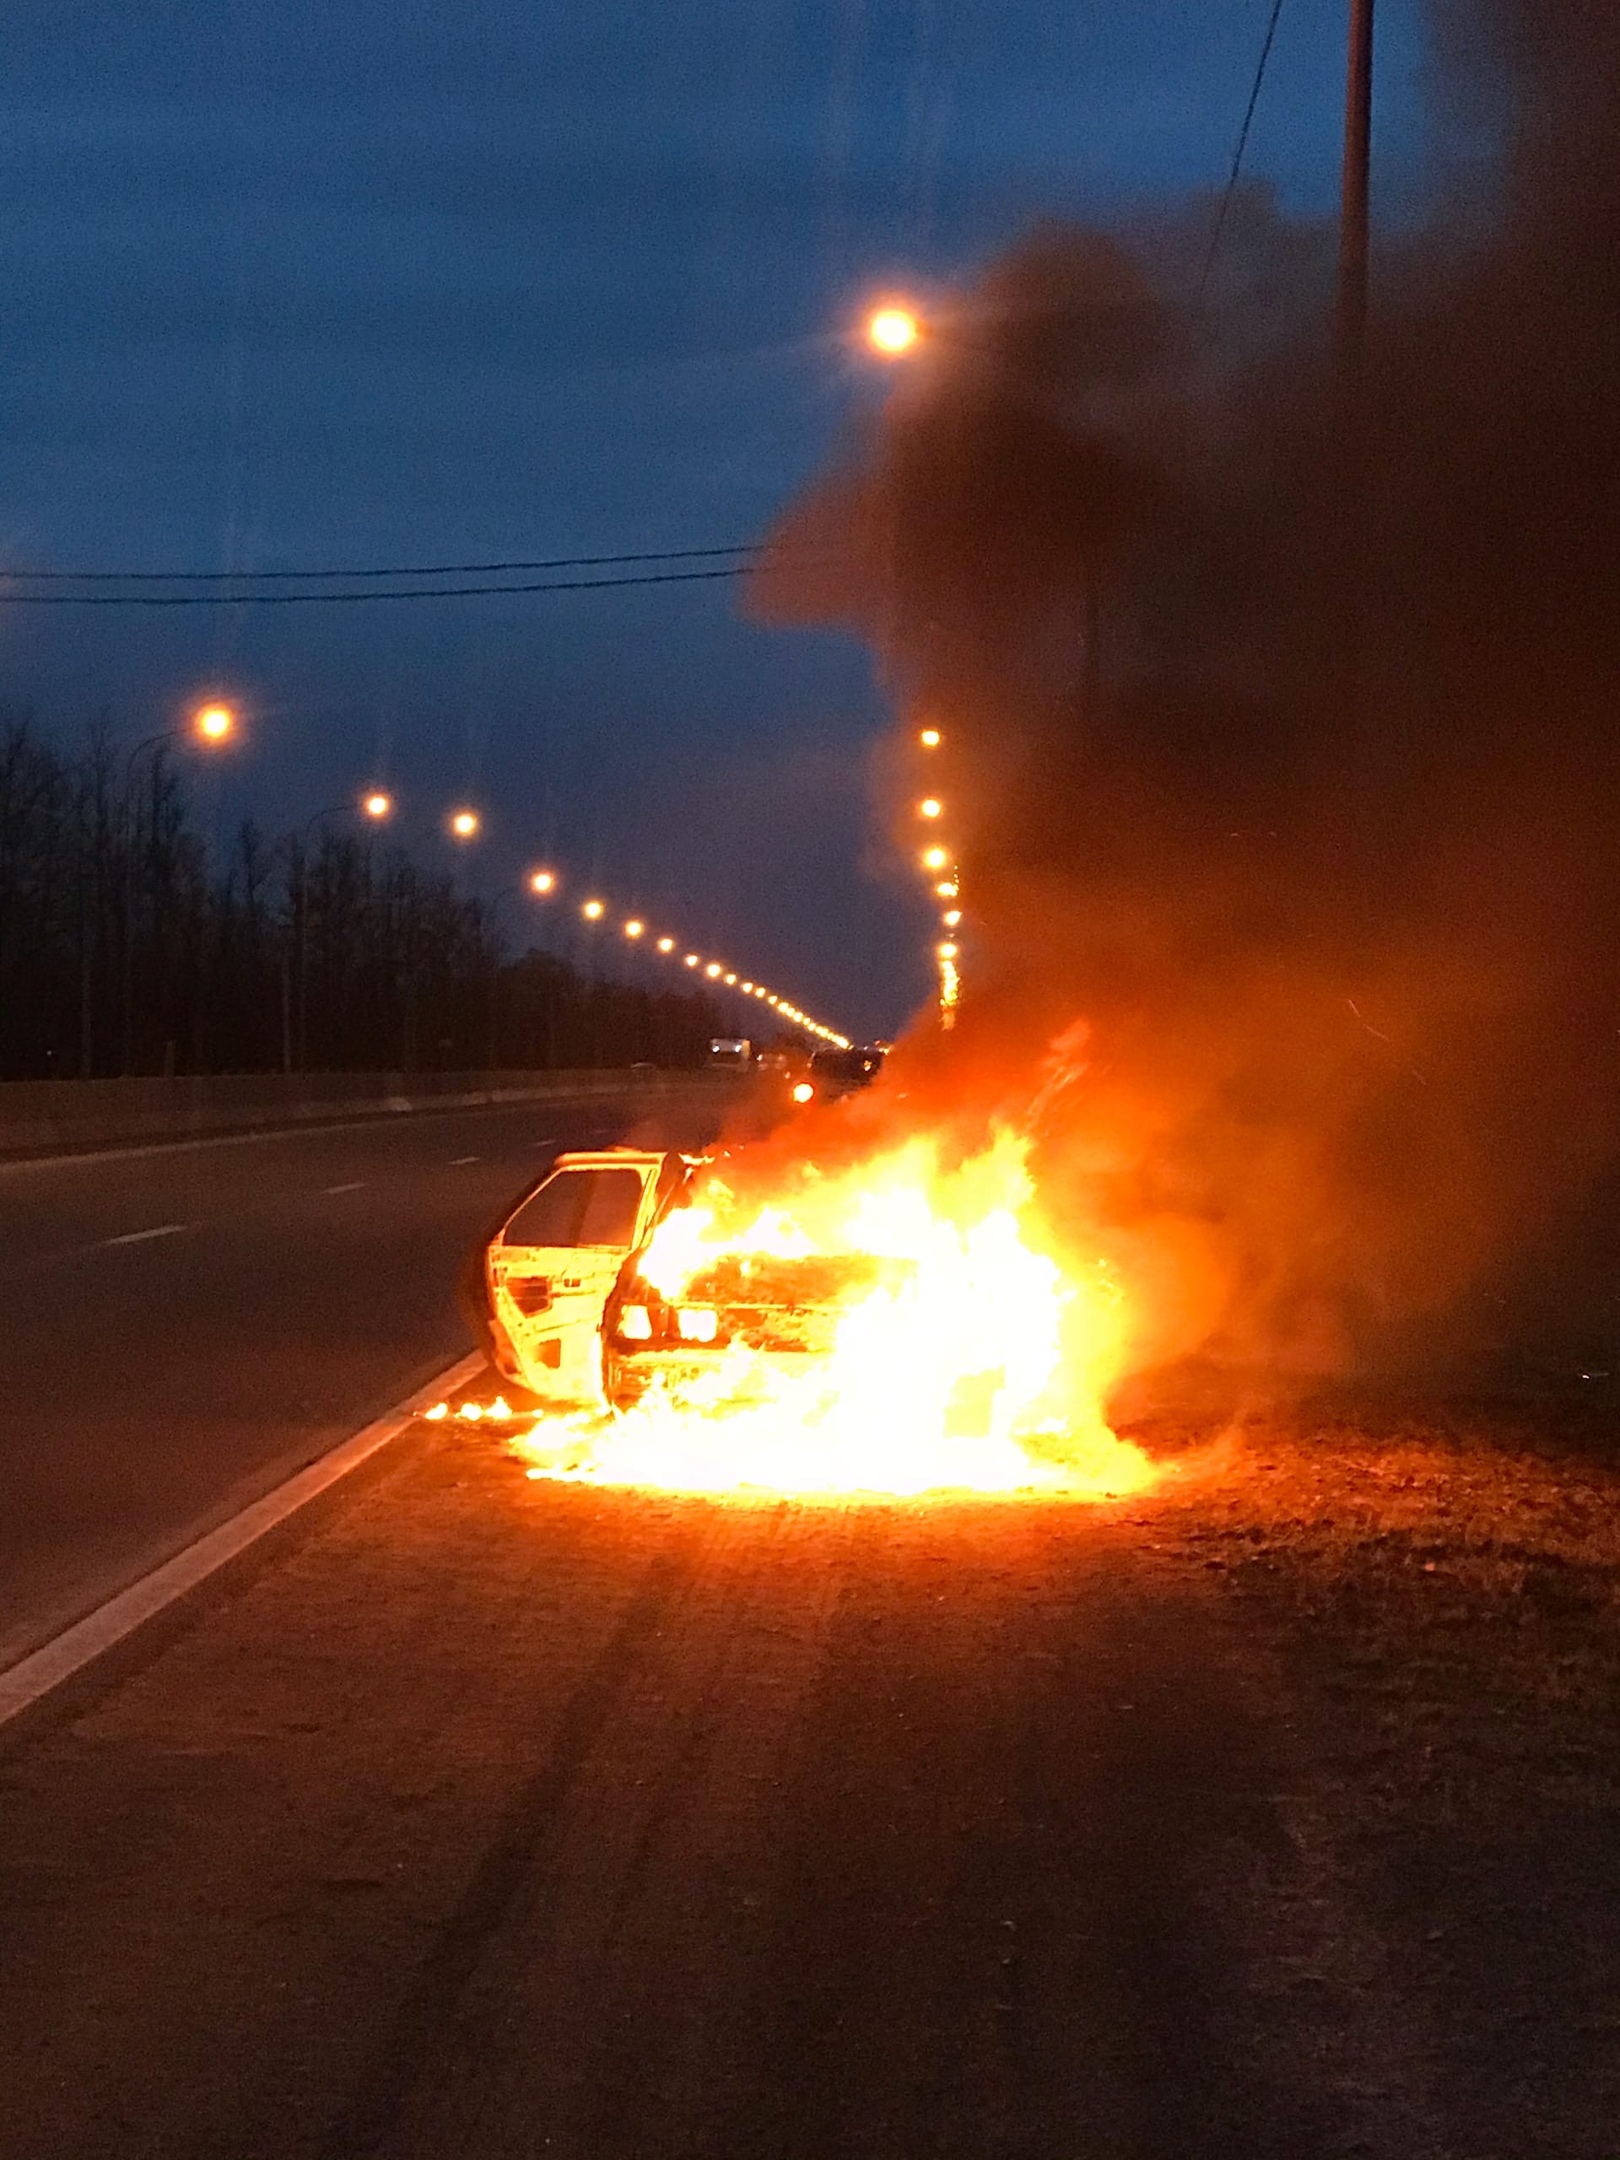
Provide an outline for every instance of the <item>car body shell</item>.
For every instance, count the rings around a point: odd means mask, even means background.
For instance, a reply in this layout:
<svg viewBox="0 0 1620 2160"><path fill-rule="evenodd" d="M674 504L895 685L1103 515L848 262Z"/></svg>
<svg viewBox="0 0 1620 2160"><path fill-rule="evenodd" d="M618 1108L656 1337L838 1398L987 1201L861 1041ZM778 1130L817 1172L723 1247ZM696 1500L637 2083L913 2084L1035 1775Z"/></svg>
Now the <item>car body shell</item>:
<svg viewBox="0 0 1620 2160"><path fill-rule="evenodd" d="M473 1316L497 1370L545 1404L562 1408L601 1404L603 1311L627 1257L643 1245L663 1209L686 1182L692 1165L675 1152L615 1148L563 1153L507 1213L482 1249L479 1309Z"/></svg>

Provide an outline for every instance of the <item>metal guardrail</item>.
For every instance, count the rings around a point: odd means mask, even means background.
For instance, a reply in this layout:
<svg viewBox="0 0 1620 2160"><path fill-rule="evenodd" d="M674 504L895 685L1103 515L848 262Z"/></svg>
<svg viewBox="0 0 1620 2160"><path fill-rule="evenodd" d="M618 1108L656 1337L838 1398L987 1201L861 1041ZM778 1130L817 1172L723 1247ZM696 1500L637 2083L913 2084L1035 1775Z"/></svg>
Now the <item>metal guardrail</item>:
<svg viewBox="0 0 1620 2160"><path fill-rule="evenodd" d="M656 1097L680 1090L735 1084L735 1076L702 1070L590 1070L542 1072L239 1075L0 1082L0 1158L22 1159L151 1142L462 1108L634 1092Z"/></svg>

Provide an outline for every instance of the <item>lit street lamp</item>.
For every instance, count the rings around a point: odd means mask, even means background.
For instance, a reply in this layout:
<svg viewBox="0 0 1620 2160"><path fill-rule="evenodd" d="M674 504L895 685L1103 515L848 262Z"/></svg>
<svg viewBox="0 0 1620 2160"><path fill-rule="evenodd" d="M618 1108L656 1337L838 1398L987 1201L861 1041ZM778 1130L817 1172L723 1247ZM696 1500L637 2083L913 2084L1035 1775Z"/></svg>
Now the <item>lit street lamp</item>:
<svg viewBox="0 0 1620 2160"><path fill-rule="evenodd" d="M221 702L210 702L199 708L193 716L192 731L199 740L209 743L219 743L229 738L236 730L236 715L230 706Z"/></svg>
<svg viewBox="0 0 1620 2160"><path fill-rule="evenodd" d="M915 347L921 335L921 324L918 317L910 308L897 304L886 304L873 310L866 322L866 338L871 349L886 360L903 357Z"/></svg>

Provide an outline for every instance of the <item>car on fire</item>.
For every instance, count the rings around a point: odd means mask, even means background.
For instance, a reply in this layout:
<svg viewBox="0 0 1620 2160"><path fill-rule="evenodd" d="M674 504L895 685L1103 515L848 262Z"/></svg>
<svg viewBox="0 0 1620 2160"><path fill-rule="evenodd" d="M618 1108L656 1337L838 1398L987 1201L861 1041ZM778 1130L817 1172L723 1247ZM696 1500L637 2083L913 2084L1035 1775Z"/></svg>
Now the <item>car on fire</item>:
<svg viewBox="0 0 1620 2160"><path fill-rule="evenodd" d="M788 1257L728 1252L701 1264L674 1296L664 1294L643 1272L653 1234L673 1210L691 1202L708 1158L620 1147L565 1153L507 1214L483 1247L469 1313L499 1373L547 1407L629 1409L656 1384L676 1391L718 1373L731 1352L748 1351L750 1369L804 1369L807 1359L830 1352L840 1315L852 1301L906 1273L905 1264L857 1253Z"/></svg>

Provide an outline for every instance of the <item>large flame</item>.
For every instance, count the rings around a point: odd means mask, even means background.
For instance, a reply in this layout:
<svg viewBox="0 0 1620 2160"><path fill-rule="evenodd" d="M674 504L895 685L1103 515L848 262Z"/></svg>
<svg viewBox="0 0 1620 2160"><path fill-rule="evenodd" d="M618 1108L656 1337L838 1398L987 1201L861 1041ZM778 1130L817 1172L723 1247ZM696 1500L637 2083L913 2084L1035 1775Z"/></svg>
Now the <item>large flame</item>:
<svg viewBox="0 0 1620 2160"><path fill-rule="evenodd" d="M1101 1264L1066 1269L1040 1244L1023 1139L1007 1131L975 1157L946 1168L933 1141L918 1138L832 1178L807 1167L767 1202L743 1201L718 1177L660 1226L639 1266L643 1278L672 1303L725 1262L744 1275L761 1260L869 1259L858 1294L839 1297L827 1349L779 1356L738 1343L653 1377L640 1401L613 1420L542 1419L518 1445L539 1475L710 1492L749 1490L791 1494L1039 1491L1097 1496L1138 1489L1155 1474L1145 1457L1107 1429L1100 1402L1121 1361L1123 1293Z"/></svg>

